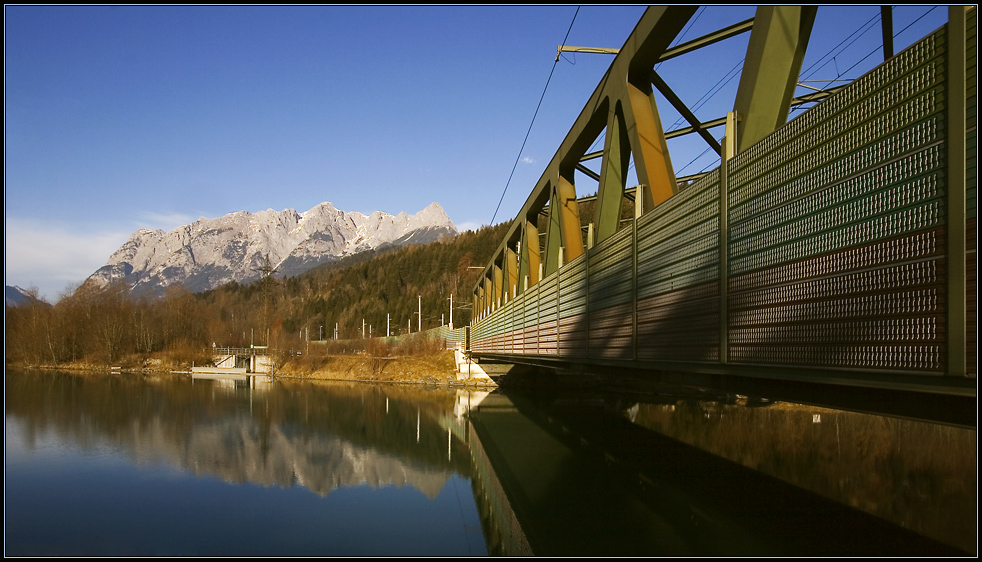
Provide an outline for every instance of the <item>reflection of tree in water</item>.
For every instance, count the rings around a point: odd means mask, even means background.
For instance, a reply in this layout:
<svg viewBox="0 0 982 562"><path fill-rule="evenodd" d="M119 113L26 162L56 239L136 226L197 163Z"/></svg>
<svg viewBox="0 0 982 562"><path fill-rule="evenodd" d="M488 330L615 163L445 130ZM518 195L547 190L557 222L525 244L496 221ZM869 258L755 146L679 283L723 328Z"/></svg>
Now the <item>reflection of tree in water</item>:
<svg viewBox="0 0 982 562"><path fill-rule="evenodd" d="M682 400L672 405L640 404L634 422L702 449L873 514L923 534L974 552L976 532L976 430L908 420L782 403L760 408L693 400Z"/></svg>
<svg viewBox="0 0 982 562"><path fill-rule="evenodd" d="M7 415L22 419L28 436L49 430L86 448L108 442L131 454L138 461L163 460L198 474L215 475L229 482L248 482L289 487L298 483L322 495L337 487L364 484L374 486L411 485L433 498L454 472L469 474L470 466L464 453L447 458L447 432L436 421L453 407L454 395L447 392L410 393L366 385L276 384L265 391L246 388L224 388L210 381L191 381L173 376L146 380L140 375L107 376L54 373L7 373Z"/></svg>

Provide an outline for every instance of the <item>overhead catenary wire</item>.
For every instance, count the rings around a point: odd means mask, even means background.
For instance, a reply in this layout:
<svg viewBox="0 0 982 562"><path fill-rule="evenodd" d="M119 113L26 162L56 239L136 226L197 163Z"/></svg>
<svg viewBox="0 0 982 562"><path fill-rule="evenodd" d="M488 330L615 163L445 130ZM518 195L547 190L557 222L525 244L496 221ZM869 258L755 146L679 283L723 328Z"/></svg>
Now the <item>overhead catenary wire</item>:
<svg viewBox="0 0 982 562"><path fill-rule="evenodd" d="M815 69L807 76L802 76L805 80L822 67L814 68L818 63L841 46L852 37L858 33L859 35L841 50L836 54L841 54L842 50L851 45L862 35L869 30L867 26L882 18L881 15L877 14L835 47L810 67L809 70ZM882 45L881 44L842 72L836 71L837 78L830 80L814 80L814 82L827 82L819 89L825 89L844 75L848 74L852 70L871 56L882 49ZM893 34L894 40L904 32L937 8L937 6L933 6L899 31ZM800 106L792 109L791 113L798 111L804 111L808 107Z"/></svg>
<svg viewBox="0 0 982 562"><path fill-rule="evenodd" d="M806 80L831 61L826 61L827 57L832 56L833 59L854 42L863 34L868 30L868 27L875 23L880 17L879 13L864 23L838 44L827 52L813 63L807 68L799 73L801 80ZM846 44L847 40L850 43Z"/></svg>
<svg viewBox="0 0 982 562"><path fill-rule="evenodd" d="M882 46L879 46L870 52L851 66L838 75L841 77L849 72L868 58L880 50ZM916 19L895 35L895 37L913 25L926 16L938 6L934 6L926 12ZM833 81L831 81L827 84L823 88L828 86Z"/></svg>
<svg viewBox="0 0 982 562"><path fill-rule="evenodd" d="M498 211L512 179L515 171L520 160L536 117L540 108L559 59L558 56L554 62L534 113L523 142L501 196L492 217L490 224L493 225ZM565 46L568 37L574 23L580 7L578 5L563 41L562 46Z"/></svg>

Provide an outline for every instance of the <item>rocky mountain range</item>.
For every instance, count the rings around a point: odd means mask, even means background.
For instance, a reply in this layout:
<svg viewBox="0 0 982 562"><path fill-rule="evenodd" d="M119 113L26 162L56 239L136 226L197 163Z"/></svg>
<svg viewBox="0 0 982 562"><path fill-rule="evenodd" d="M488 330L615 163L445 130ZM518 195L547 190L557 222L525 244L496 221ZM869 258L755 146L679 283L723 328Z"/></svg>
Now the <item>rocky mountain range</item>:
<svg viewBox="0 0 982 562"><path fill-rule="evenodd" d="M253 213L242 211L211 219L201 218L193 223L168 231L139 229L109 258L108 262L85 281L83 287L100 288L122 279L135 294L159 295L170 286L181 285L193 292L205 291L233 281L247 283L259 278L264 267L273 266L276 277L294 276L319 265L368 250L378 250L386 247L428 243L446 236L456 236L458 230L438 203L433 203L414 215L377 212L367 215L339 210L326 201L303 213L290 209L279 211L269 210Z"/></svg>
<svg viewBox="0 0 982 562"><path fill-rule="evenodd" d="M38 298L36 292L32 293L30 290L24 289L18 286L13 286L5 285L5 306L9 307L14 306L19 306L27 304Z"/></svg>

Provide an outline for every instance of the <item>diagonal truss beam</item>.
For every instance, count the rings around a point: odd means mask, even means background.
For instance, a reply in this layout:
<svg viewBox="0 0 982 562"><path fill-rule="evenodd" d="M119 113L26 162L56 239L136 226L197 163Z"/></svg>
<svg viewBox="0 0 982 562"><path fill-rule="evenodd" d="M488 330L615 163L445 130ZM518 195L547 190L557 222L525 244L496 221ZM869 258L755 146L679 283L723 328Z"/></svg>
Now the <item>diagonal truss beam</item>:
<svg viewBox="0 0 982 562"><path fill-rule="evenodd" d="M755 19L751 18L679 45L667 50L659 57L658 62L662 62L699 49L723 40L742 34L751 30Z"/></svg>
<svg viewBox="0 0 982 562"><path fill-rule="evenodd" d="M605 77L596 88L554 157L550 162L526 202L495 254L499 263L506 247L515 247L520 239L524 242L532 237L527 235L528 226L534 226L527 218L535 217L548 205L550 214L566 212L565 220L547 221L557 226L546 250L562 247L567 262L584 251L578 220L574 221L571 212L575 207L575 191L572 180L576 165L597 136L604 130L618 105L625 116L625 123L630 145L615 156L606 153L601 169L601 177L610 168L609 164L636 153L634 158L640 181L651 191L653 183L660 192L657 198L662 201L674 192L674 176L671 171L670 161L644 166L639 155L645 152L656 154L657 158L667 159L667 151L661 133L648 76L653 65L694 14L697 6L658 6L647 10L632 35L619 51ZM532 285L535 281L535 264L522 262L531 245L523 244L518 269L529 276ZM554 185L562 187L556 205L549 205ZM632 84L633 102L630 96L626 78L633 74L639 87ZM553 269L551 256L543 256L543 266L548 270ZM647 168L660 178L641 180ZM530 250L528 260L535 260Z"/></svg>
<svg viewBox="0 0 982 562"><path fill-rule="evenodd" d="M598 183L593 229L598 243L617 230L628 169L632 156L639 185L635 205L647 212L679 190L665 139L696 132L719 154L722 148L708 130L723 124L723 119L700 122L660 76L654 73L654 64L749 31L751 35L734 107L741 123L737 151L743 150L785 123L790 106L817 100L832 93L824 92L793 98L804 53L817 9L812 6L759 6L754 19L745 20L673 48L668 48L694 14L698 6L650 6L621 49L592 50L617 54L532 191L484 272L485 296L506 294L501 272L511 285L510 271L518 272L517 291L537 282L539 277L584 253L574 182L577 169ZM664 133L653 92L658 89L689 123L688 127ZM601 133L606 135L604 151L587 152ZM602 157L599 174L585 167L581 162ZM539 235L545 235L544 255L539 261ZM517 265L511 266L509 251L516 251Z"/></svg>
<svg viewBox="0 0 982 562"><path fill-rule="evenodd" d="M741 152L786 123L791 101L797 85L801 66L817 10L817 6L760 6L757 11L734 106L739 121L737 150Z"/></svg>
<svg viewBox="0 0 982 562"><path fill-rule="evenodd" d="M692 128L693 132L697 132L718 155L721 154L722 147L683 102L656 72L652 70L651 75L651 82L683 117L689 123Z"/></svg>

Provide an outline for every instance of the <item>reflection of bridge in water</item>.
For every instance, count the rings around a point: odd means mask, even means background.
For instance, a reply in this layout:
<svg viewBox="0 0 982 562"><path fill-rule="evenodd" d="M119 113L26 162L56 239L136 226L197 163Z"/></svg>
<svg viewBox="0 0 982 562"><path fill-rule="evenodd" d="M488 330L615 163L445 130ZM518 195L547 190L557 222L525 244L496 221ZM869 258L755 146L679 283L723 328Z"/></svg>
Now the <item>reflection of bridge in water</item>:
<svg viewBox="0 0 982 562"><path fill-rule="evenodd" d="M792 98L815 13L815 7L759 7L755 19L668 49L696 10L696 6L648 8L554 156L474 288L470 349L479 359L654 376L668 371L698 383L773 381L931 396L974 417L976 389L976 9L949 7L949 23L846 86L821 94L825 99L785 125L789 107L803 100ZM654 64L751 29L746 62L721 145L705 132L716 122L700 123L652 69ZM660 91L720 155L720 166L690 183L675 177L653 92ZM581 218L574 179L597 181L594 214ZM624 190L632 157L640 190ZM605 135L603 153L586 153L599 136ZM583 163L601 157L599 173Z"/></svg>
<svg viewBox="0 0 982 562"><path fill-rule="evenodd" d="M961 555L975 550L974 479L975 431L792 404L772 404L763 408L692 395L663 396L662 402L636 402L638 394L617 398L573 393L529 395L491 394L468 414L468 443L474 463L475 494L490 555L802 556L829 555ZM923 494L927 481L938 490L932 495ZM885 463L892 465L887 474L876 471ZM936 446L923 446L927 435Z"/></svg>

